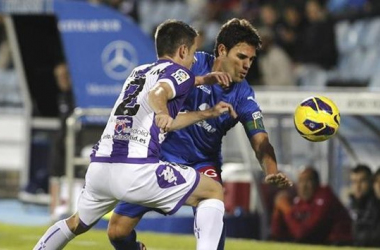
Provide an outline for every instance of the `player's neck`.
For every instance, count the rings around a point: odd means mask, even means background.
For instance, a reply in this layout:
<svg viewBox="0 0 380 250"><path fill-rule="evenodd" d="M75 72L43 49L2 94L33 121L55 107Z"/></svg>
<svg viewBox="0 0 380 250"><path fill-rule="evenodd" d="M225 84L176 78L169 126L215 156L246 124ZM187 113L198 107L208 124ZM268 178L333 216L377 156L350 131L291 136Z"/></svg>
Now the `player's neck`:
<svg viewBox="0 0 380 250"><path fill-rule="evenodd" d="M157 59L162 60L168 60L175 61L174 58L173 58L169 56L165 55L166 56L162 56Z"/></svg>
<svg viewBox="0 0 380 250"><path fill-rule="evenodd" d="M216 57L213 63L212 70L213 72L217 71L221 72L222 70L221 64L221 60L218 56L217 59Z"/></svg>

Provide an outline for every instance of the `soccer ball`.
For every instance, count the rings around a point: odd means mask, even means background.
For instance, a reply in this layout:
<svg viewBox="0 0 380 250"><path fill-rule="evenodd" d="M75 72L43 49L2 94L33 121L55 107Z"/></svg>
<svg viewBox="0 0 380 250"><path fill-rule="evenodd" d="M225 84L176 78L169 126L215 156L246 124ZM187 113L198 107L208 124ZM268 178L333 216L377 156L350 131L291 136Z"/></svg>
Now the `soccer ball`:
<svg viewBox="0 0 380 250"><path fill-rule="evenodd" d="M310 141L317 142L324 141L330 138L335 135L339 127L340 123L340 114L338 109L334 102L327 98L322 96L312 96L302 101L297 107L294 114L294 122L296 129L301 136L306 139Z"/></svg>

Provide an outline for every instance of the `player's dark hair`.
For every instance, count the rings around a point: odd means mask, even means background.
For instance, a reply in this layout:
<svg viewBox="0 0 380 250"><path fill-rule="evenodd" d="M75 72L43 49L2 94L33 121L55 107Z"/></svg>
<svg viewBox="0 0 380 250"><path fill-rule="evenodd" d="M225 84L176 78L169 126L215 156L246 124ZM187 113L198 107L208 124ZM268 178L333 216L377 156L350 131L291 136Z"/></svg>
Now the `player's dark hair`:
<svg viewBox="0 0 380 250"><path fill-rule="evenodd" d="M257 30L254 28L248 20L244 19L233 18L225 23L221 28L216 41L214 49L214 53L217 58L219 56L218 51L218 47L221 43L226 47L228 51L238 44L243 42L248 44L256 48L256 50L260 50L262 42Z"/></svg>
<svg viewBox="0 0 380 250"><path fill-rule="evenodd" d="M351 168L351 173L356 173L354 174L360 173L364 173L369 181L370 180L371 180L372 175L372 171L371 170L367 165L363 164L360 164L356 165L352 170Z"/></svg>
<svg viewBox="0 0 380 250"><path fill-rule="evenodd" d="M198 35L195 29L189 25L181 21L171 19L164 22L157 27L155 35L156 51L159 58L165 55L173 56L178 48L182 45L186 45L189 49L193 45L195 41L195 37Z"/></svg>

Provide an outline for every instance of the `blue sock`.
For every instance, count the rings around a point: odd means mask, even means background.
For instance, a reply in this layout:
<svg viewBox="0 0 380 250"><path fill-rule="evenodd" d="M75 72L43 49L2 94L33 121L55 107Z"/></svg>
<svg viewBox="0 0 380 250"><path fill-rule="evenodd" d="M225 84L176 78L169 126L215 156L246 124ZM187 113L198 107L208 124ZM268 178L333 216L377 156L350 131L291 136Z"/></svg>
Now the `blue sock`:
<svg viewBox="0 0 380 250"><path fill-rule="evenodd" d="M114 240L110 240L110 241L113 246L115 250L140 250L139 245L136 240L136 232L134 229L128 236L123 239Z"/></svg>

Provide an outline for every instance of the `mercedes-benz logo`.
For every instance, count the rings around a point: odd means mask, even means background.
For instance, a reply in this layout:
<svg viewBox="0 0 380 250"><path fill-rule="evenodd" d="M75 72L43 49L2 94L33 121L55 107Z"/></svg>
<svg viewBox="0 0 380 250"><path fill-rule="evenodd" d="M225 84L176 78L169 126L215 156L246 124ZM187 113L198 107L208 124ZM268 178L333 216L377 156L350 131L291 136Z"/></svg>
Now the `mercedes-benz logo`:
<svg viewBox="0 0 380 250"><path fill-rule="evenodd" d="M125 79L135 66L137 66L138 60L137 53L134 47L129 43L125 41L117 40L119 41L114 41L107 45L104 49L101 56L102 61L104 70L109 77L116 80L121 80Z"/></svg>

